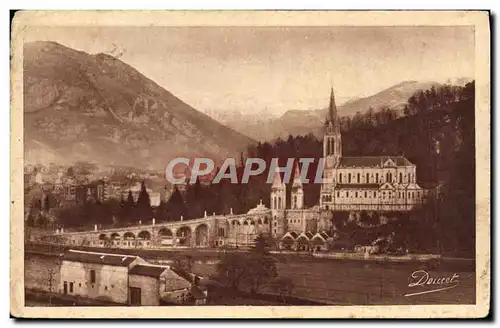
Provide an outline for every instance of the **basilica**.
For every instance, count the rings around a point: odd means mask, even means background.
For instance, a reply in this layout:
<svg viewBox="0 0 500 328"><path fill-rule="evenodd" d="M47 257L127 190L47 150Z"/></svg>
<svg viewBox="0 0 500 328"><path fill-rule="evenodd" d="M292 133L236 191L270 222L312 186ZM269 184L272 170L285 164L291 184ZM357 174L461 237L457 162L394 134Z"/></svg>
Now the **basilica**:
<svg viewBox="0 0 500 328"><path fill-rule="evenodd" d="M303 186L296 170L291 192L291 208L286 208L286 187L279 174L275 175L271 192L271 209L273 221L272 233L277 237L283 236L288 232L304 233L311 230L310 223L315 217L315 225L314 230L329 230L328 221L321 219L321 212L340 211L354 212L358 211L379 212L393 212L410 211L423 202L427 191L419 186L416 182L416 166L403 156L366 156L348 157L342 156L342 138L340 130L340 122L337 111L333 89L332 88L327 117L325 123L325 134L323 140L323 152L325 164L318 207L304 209L304 197Z"/></svg>
<svg viewBox="0 0 500 328"><path fill-rule="evenodd" d="M287 194L287 187L279 172L274 173L270 196L270 209L261 202L256 207L243 214L233 214L231 209L230 214L209 215L205 212L204 217L198 219L173 221L156 224L155 219L149 223L110 229L98 229L96 224L93 231L70 232L56 231L57 237L64 239L64 243L71 245L124 248L217 247L251 247L260 234L270 235L277 241L280 248L301 251L326 251L339 242L331 218L341 212L348 212L350 219L355 219L362 210L377 215L381 222L387 213L412 211L424 201L427 191L416 184L416 166L403 156L372 156L346 157L342 156L342 150L340 126L333 90L332 89L323 142L323 153L325 162L319 202L316 206L304 208L304 192L299 167L295 167L291 189ZM291 197L287 204L287 195Z"/></svg>

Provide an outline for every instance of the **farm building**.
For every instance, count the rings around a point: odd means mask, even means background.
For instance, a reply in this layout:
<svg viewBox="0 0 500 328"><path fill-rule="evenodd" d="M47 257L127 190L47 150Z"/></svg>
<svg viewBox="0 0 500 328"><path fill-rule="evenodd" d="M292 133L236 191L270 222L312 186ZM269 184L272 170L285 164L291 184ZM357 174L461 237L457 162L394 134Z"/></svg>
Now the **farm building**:
<svg viewBox="0 0 500 328"><path fill-rule="evenodd" d="M173 269L168 266L153 265L138 256L69 250L62 255L60 271L60 287L59 292L68 295L136 306L170 304L176 304L193 303L204 304L208 294L195 285L199 277L192 274Z"/></svg>

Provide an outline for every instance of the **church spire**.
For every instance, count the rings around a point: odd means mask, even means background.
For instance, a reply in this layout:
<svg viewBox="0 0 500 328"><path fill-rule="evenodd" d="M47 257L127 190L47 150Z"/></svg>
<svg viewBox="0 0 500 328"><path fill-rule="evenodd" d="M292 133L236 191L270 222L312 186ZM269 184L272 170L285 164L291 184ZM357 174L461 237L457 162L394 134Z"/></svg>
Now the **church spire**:
<svg viewBox="0 0 500 328"><path fill-rule="evenodd" d="M273 184L272 183L272 188L281 188L283 184L281 178L280 173L278 167L276 167L274 175Z"/></svg>
<svg viewBox="0 0 500 328"><path fill-rule="evenodd" d="M335 100L334 92L332 86L331 91L329 107L329 120L333 123L335 123L337 119L337 110Z"/></svg>
<svg viewBox="0 0 500 328"><path fill-rule="evenodd" d="M330 133L340 133L340 128L338 115L337 111L337 107L335 101L334 91L332 86L331 90L330 101L329 105L328 114L326 121L327 132Z"/></svg>
<svg viewBox="0 0 500 328"><path fill-rule="evenodd" d="M295 188L302 188L302 182L299 167L298 163L295 164L294 175L293 183L292 187Z"/></svg>

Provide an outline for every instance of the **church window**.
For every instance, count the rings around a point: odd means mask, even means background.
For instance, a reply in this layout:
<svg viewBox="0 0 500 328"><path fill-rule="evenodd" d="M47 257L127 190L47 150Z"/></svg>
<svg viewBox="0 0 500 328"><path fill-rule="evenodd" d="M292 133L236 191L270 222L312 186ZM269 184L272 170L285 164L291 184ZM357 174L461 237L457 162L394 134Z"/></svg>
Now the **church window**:
<svg viewBox="0 0 500 328"><path fill-rule="evenodd" d="M357 173L357 182L360 183L362 182L359 180L361 180L360 177L360 173Z"/></svg>
<svg viewBox="0 0 500 328"><path fill-rule="evenodd" d="M348 173L348 183L351 183L351 173Z"/></svg>
<svg viewBox="0 0 500 328"><path fill-rule="evenodd" d="M355 195L356 199L358 196L358 192L356 190Z"/></svg>
<svg viewBox="0 0 500 328"><path fill-rule="evenodd" d="M377 192L375 190L374 192L374 198L378 197L377 196Z"/></svg>
<svg viewBox="0 0 500 328"><path fill-rule="evenodd" d="M376 183L379 183L379 173L376 173Z"/></svg>
<svg viewBox="0 0 500 328"><path fill-rule="evenodd" d="M340 197L340 193L341 192L337 191L337 197Z"/></svg>
<svg viewBox="0 0 500 328"><path fill-rule="evenodd" d="M280 196L278 199L278 209L281 209L282 205L282 200Z"/></svg>
<svg viewBox="0 0 500 328"><path fill-rule="evenodd" d="M342 173L339 173L339 182L342 183Z"/></svg>
<svg viewBox="0 0 500 328"><path fill-rule="evenodd" d="M400 171L399 176L399 183L403 183L403 175Z"/></svg>
<svg viewBox="0 0 500 328"><path fill-rule="evenodd" d="M347 190L346 195L346 197L349 197L349 192Z"/></svg>
<svg viewBox="0 0 500 328"><path fill-rule="evenodd" d="M294 208L297 208L297 197L298 196L294 195Z"/></svg>
<svg viewBox="0 0 500 328"><path fill-rule="evenodd" d="M365 182L365 183L369 183L369 173L366 173Z"/></svg>
<svg viewBox="0 0 500 328"><path fill-rule="evenodd" d="M387 172L386 177L386 182L392 182L392 176L390 172Z"/></svg>
<svg viewBox="0 0 500 328"><path fill-rule="evenodd" d="M364 193L364 197L367 198L367 192L365 191Z"/></svg>
<svg viewBox="0 0 500 328"><path fill-rule="evenodd" d="M273 197L274 208L276 209L277 207L277 201L276 197Z"/></svg>

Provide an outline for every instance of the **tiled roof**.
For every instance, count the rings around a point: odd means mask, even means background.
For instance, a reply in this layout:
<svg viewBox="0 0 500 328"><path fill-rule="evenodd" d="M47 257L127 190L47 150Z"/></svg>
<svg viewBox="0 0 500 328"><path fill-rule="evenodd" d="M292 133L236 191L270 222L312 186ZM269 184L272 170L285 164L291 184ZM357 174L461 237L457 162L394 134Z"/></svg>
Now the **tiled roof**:
<svg viewBox="0 0 500 328"><path fill-rule="evenodd" d="M62 256L62 260L76 262L89 263L93 263L114 266L127 266L135 260L138 256L129 255L113 254L92 252L88 252L73 250L69 250Z"/></svg>
<svg viewBox="0 0 500 328"><path fill-rule="evenodd" d="M341 167L382 167L385 162L390 159L398 166L409 166L414 165L403 156L360 156L358 157L341 157L339 165Z"/></svg>
<svg viewBox="0 0 500 328"><path fill-rule="evenodd" d="M164 271L168 269L167 267L156 266L146 265L135 265L134 267L129 270L129 274L135 275L146 276L155 278L159 278Z"/></svg>
<svg viewBox="0 0 500 328"><path fill-rule="evenodd" d="M319 234L325 239L327 239L331 236L325 231L320 231Z"/></svg>

